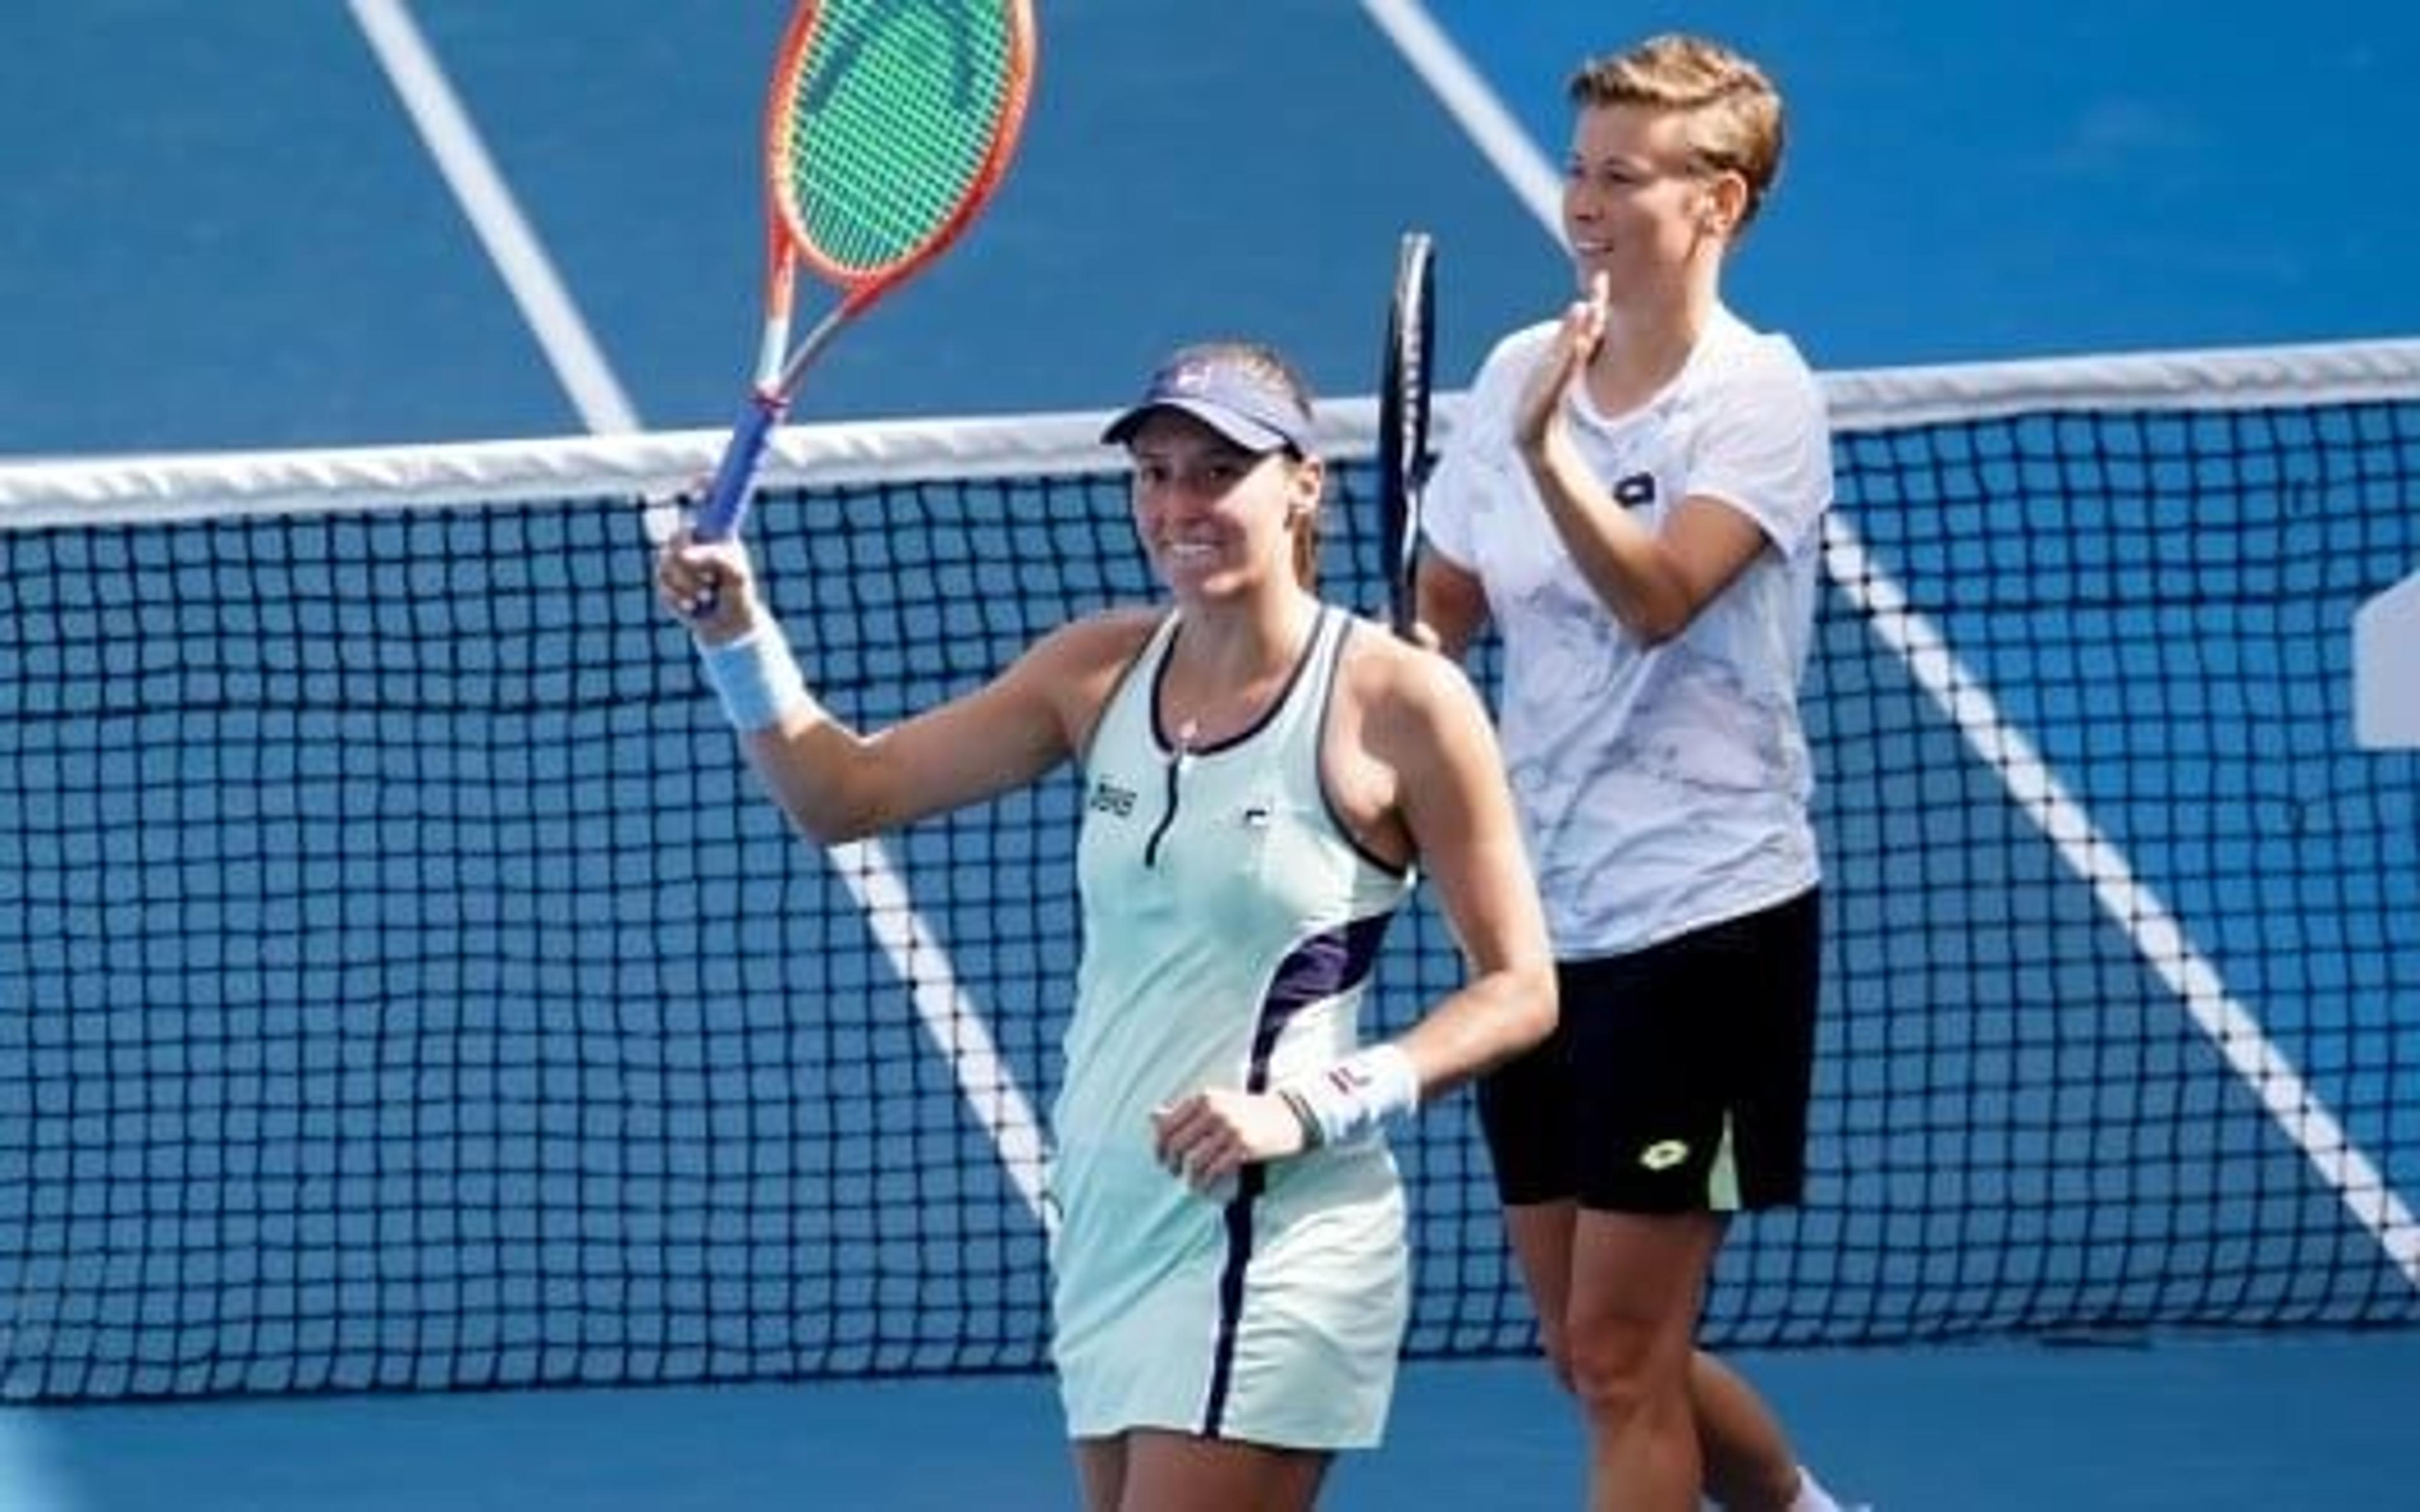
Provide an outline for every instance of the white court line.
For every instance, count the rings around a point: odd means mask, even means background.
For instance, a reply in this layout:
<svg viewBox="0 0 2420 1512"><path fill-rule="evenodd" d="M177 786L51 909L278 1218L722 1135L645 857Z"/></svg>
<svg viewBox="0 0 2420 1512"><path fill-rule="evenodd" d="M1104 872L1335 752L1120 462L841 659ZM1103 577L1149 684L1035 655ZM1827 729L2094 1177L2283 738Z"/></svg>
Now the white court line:
<svg viewBox="0 0 2420 1512"><path fill-rule="evenodd" d="M1435 94L1485 157L1559 246L1562 239L1559 202L1561 177L1517 121L1417 0L1363 0L1365 9Z"/></svg>
<svg viewBox="0 0 2420 1512"><path fill-rule="evenodd" d="M2154 891L2136 878L2121 851L2106 838L1925 617L1908 608L1904 593L1869 555L1850 525L1832 513L1825 522L1825 561L1829 574L1901 660L2076 873L2091 885L2102 909L2132 938L2139 953L2183 1000L2189 1014L2360 1223L2415 1288L2420 1288L2420 1223L2365 1152L2349 1140L2328 1104L2305 1082ZM1559 176L1417 0L1364 0L1364 5L1537 218L1560 242Z"/></svg>
<svg viewBox="0 0 2420 1512"><path fill-rule="evenodd" d="M577 309L410 14L406 0L350 0L350 8L429 150L508 287L589 430L601 433L628 433L640 428L635 412Z"/></svg>
<svg viewBox="0 0 2420 1512"><path fill-rule="evenodd" d="M591 431L626 434L641 429L639 418L521 213L410 16L405 0L351 0L351 8L458 198ZM825 854L849 889L896 974L910 986L920 1023L952 1067L962 1096L988 1131L1010 1178L1034 1218L1047 1230L1054 1221L1043 1192L1046 1143L1033 1109L954 972L946 949L916 907L886 850L875 841L830 846Z"/></svg>
<svg viewBox="0 0 2420 1512"><path fill-rule="evenodd" d="M2370 1231L2411 1283L2420 1288L2420 1224L2366 1155L2350 1140L2332 1110L2267 1036L2254 1012L2227 990L2219 972L2152 887L2136 878L2123 852L2103 834L2035 749L1926 617L1908 609L1903 593L1869 555L1854 530L1835 514L1825 519L1825 552L1830 575L2001 781L2073 872L2091 886L2104 913L2130 934L2141 955L2181 999L2192 1018L2331 1186L2353 1218Z"/></svg>

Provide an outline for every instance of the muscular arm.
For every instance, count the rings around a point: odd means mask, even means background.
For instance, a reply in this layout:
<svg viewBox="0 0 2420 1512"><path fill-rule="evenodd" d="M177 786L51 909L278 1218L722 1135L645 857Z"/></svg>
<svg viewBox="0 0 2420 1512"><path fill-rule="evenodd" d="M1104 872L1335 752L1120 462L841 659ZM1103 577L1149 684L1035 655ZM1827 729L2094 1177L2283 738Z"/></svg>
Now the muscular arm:
<svg viewBox="0 0 2420 1512"><path fill-rule="evenodd" d="M1078 622L1046 636L989 683L874 733L860 733L809 696L792 699L774 723L740 736L747 758L773 797L799 830L825 845L859 839L1030 783L1071 754L1116 673L1143 633L1140 622L1120 617ZM685 613L700 646L712 648L779 632L758 596L745 553L732 542L704 545L682 539L669 545L658 561L659 593L675 611Z"/></svg>
<svg viewBox="0 0 2420 1512"><path fill-rule="evenodd" d="M1660 529L1651 531L1612 497L1578 454L1564 422L1557 421L1535 445L1524 445L1523 459L1569 556L1606 609L1639 640L1653 645L1683 632L1704 607L1731 583L1767 544L1762 531L1746 514L1722 500L1692 495L1668 512Z"/></svg>
<svg viewBox="0 0 2420 1512"><path fill-rule="evenodd" d="M1402 816L1466 962L1466 978L1397 1041L1418 1070L1424 1102L1536 1044L1553 1028L1557 1009L1553 965L1543 916L1493 731L1476 692L1456 668L1439 657L1407 654L1399 657L1399 690L1371 726L1373 749L1398 771Z"/></svg>
<svg viewBox="0 0 2420 1512"><path fill-rule="evenodd" d="M1652 646L1683 632L1707 604L1734 580L1766 545L1765 533L1747 513L1719 499L1691 495L1667 511L1660 528L1650 530L1613 497L1581 455L1571 434L1568 404L1603 336L1606 316L1601 290L1597 298L1575 302L1540 357L1520 399L1513 429L1515 447L1568 555L1606 609L1638 640Z"/></svg>
<svg viewBox="0 0 2420 1512"><path fill-rule="evenodd" d="M1054 690L1063 687L1070 650L1064 641L1045 639L986 685L873 733L861 733L811 702L770 729L741 737L748 761L779 805L800 830L825 845L859 839L1027 785L1066 758L1073 747Z"/></svg>
<svg viewBox="0 0 2420 1512"><path fill-rule="evenodd" d="M1415 854L1431 879L1466 962L1466 977L1391 1045L1359 1052L1353 1058L1397 1057L1409 1070L1387 1082L1400 1090L1342 1120L1346 1125L1429 1100L1541 1041L1556 1022L1556 982L1545 930L1491 727L1477 695L1456 667L1440 656L1388 641L1347 656L1348 703L1358 724L1342 808L1377 850ZM1156 1151L1171 1168L1207 1191L1246 1163L1295 1154L1313 1138L1308 1124L1326 1121L1290 1103L1292 1090L1264 1093L1210 1088L1175 1101L1156 1119Z"/></svg>

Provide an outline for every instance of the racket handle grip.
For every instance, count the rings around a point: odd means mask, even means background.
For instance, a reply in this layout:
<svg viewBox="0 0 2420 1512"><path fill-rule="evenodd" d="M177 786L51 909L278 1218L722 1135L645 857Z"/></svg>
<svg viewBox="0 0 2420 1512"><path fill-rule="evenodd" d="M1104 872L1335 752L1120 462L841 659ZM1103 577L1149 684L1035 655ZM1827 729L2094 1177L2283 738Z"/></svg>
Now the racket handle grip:
<svg viewBox="0 0 2420 1512"><path fill-rule="evenodd" d="M749 502L752 482L772 431L786 406L779 396L759 393L752 395L730 437L706 499L692 521L692 534L697 540L710 542L727 539L737 532Z"/></svg>

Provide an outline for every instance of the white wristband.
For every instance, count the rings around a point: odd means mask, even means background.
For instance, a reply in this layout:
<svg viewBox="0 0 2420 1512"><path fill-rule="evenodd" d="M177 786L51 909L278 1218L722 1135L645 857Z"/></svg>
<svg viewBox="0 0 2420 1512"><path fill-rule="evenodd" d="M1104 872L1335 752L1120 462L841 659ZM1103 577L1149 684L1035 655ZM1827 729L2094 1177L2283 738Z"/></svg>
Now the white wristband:
<svg viewBox="0 0 2420 1512"><path fill-rule="evenodd" d="M1317 1145L1334 1145L1359 1137L1417 1110L1420 1096L1419 1076L1409 1057L1396 1044L1386 1042L1363 1048L1311 1075L1287 1082L1279 1094L1318 1131Z"/></svg>
<svg viewBox="0 0 2420 1512"><path fill-rule="evenodd" d="M699 645L698 652L708 683L718 694L728 721L740 734L752 734L777 726L787 714L812 704L795 657L779 625L768 620L736 640L714 646Z"/></svg>

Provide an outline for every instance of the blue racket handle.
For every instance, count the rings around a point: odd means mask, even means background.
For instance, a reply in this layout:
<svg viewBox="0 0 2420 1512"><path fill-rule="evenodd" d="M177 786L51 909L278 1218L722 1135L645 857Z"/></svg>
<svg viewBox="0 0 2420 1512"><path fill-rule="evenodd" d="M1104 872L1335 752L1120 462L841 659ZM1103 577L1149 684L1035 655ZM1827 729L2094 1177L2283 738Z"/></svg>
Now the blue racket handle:
<svg viewBox="0 0 2420 1512"><path fill-rule="evenodd" d="M760 393L753 394L733 430L705 501L692 521L692 535L698 540L707 542L725 540L735 534L746 511L753 479L774 426L787 406L778 395Z"/></svg>

